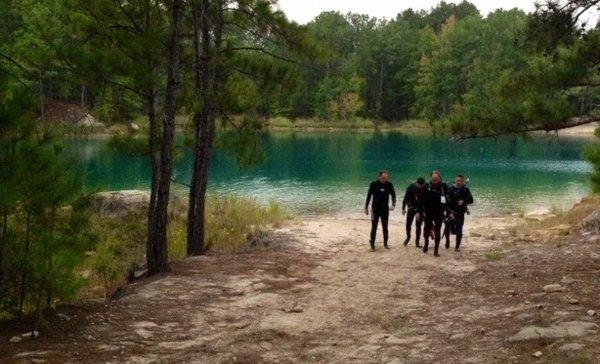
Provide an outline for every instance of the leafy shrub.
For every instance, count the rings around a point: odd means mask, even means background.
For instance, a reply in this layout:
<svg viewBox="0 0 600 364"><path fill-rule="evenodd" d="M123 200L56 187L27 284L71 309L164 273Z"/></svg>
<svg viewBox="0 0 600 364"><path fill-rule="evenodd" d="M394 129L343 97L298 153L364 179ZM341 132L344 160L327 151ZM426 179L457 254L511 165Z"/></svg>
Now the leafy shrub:
<svg viewBox="0 0 600 364"><path fill-rule="evenodd" d="M106 295L110 296L117 288L125 283L129 274L142 266L145 260L146 217L144 211L135 211L124 217L109 216L100 214L94 217L94 229L99 241L87 264L93 273L91 284L100 283L104 289Z"/></svg>

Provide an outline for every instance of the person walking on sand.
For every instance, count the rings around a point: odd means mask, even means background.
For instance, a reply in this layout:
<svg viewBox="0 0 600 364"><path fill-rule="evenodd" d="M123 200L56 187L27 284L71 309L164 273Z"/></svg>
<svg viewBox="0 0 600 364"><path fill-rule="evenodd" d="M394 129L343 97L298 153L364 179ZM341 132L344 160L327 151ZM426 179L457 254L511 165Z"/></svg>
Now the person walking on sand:
<svg viewBox="0 0 600 364"><path fill-rule="evenodd" d="M442 182L442 177L440 171L434 171L431 176L431 180L425 187L424 210L425 227L424 236L425 240L423 250L424 254L428 252L430 235L433 233L433 237L435 242L434 251L434 256L439 257L439 246L441 238L441 229L444 218L447 214L447 194L448 188L446 184Z"/></svg>
<svg viewBox="0 0 600 364"><path fill-rule="evenodd" d="M465 219L465 214L468 214L468 206L474 202L472 195L469 189L465 184L465 178L461 175L457 175L455 178L455 184L448 189L448 204L450 214L446 220L444 232L446 249L450 249L450 233L456 236L455 250L458 252L460 247L463 235L463 227Z"/></svg>
<svg viewBox="0 0 600 364"><path fill-rule="evenodd" d="M368 191L365 206L365 214L369 216L369 205L372 199L371 210L371 219L372 223L370 235L370 242L371 252L375 252L375 239L379 220L381 220L382 229L383 231L384 247L389 250L388 241L389 236L388 231L388 226L389 212L395 210L396 200L396 193L393 185L389 180L389 174L387 171L383 170L379 172L379 179L370 183ZM392 200L392 205L390 208L389 204L390 196Z"/></svg>
<svg viewBox="0 0 600 364"><path fill-rule="evenodd" d="M413 221L415 222L416 247L420 247L420 240L422 229L423 202L425 190L425 178L419 177L416 182L411 184L406 190L402 205L402 214L406 216L406 238L404 242L405 247L410 242L412 225Z"/></svg>

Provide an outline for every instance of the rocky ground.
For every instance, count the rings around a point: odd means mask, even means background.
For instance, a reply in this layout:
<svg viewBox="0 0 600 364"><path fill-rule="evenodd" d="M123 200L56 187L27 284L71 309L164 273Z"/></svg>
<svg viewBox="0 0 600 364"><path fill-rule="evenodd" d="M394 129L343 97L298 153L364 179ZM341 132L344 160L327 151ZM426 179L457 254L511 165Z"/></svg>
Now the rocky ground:
<svg viewBox="0 0 600 364"><path fill-rule="evenodd" d="M121 298L108 304L94 303L63 307L50 316L36 339L20 337L28 328L15 325L0 327L0 362L127 362L138 363L161 362L269 362L414 363L443 361L453 363L599 362L600 358L600 283L600 234L565 225L536 230L532 221L526 230L519 217L475 218L469 221L469 234L460 253L443 250L440 258L424 254L412 245L405 247L399 241L405 237L400 224L395 223L391 232L394 238L391 251L378 246L376 253L368 253L368 221L343 218L318 218L292 222L244 253L195 258L174 264L172 273L163 277L141 280L125 289Z"/></svg>

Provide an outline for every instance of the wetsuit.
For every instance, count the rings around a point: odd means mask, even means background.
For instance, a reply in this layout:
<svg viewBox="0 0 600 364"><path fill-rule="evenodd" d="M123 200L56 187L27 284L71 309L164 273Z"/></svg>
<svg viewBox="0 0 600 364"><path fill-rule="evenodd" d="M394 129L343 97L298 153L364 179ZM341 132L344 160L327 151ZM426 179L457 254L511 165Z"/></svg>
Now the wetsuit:
<svg viewBox="0 0 600 364"><path fill-rule="evenodd" d="M441 238L441 228L445 215L447 212L447 196L448 188L445 183L440 183L436 185L429 183L425 186L424 208L425 220L424 232L425 238L425 244L423 250L426 254L428 250L430 235L433 230L434 234L435 246L434 255L439 256L439 246Z"/></svg>
<svg viewBox="0 0 600 364"><path fill-rule="evenodd" d="M473 203L473 197L468 187L460 187L453 185L448 190L448 204L449 210L452 214L453 218L452 220L448 219L446 220L444 234L446 241L446 248L450 248L450 235L451 233L456 235L456 244L455 248L458 252L463 236L463 228L465 216L469 205ZM463 200L463 205L458 205L458 201Z"/></svg>
<svg viewBox="0 0 600 364"><path fill-rule="evenodd" d="M372 198L371 212L372 220L372 224L370 236L370 240L371 248L374 249L378 221L381 220L384 240L384 246L387 247L388 237L389 202L390 196L391 196L394 207L396 203L396 196L393 184L389 182L383 184L378 180L370 183L365 205L365 209L368 209L370 203Z"/></svg>
<svg viewBox="0 0 600 364"><path fill-rule="evenodd" d="M424 187L420 189L416 183L412 183L406 190L403 201L402 207L403 211L408 207L406 219L406 233L407 237L405 243L407 245L411 236L411 230L413 221L417 213L420 214L420 218L415 221L416 246L420 247L419 243L421 235L423 218L423 210L424 206L423 202L425 191Z"/></svg>

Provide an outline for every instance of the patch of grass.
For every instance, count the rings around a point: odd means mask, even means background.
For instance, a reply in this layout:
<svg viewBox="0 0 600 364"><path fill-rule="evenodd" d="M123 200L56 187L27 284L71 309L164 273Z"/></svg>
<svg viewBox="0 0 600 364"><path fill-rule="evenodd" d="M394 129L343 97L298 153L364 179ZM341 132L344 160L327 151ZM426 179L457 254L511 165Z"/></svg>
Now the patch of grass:
<svg viewBox="0 0 600 364"><path fill-rule="evenodd" d="M269 127L280 128L286 128L293 129L294 127L294 123L291 119L279 116L278 117L274 117L268 120L268 123Z"/></svg>
<svg viewBox="0 0 600 364"><path fill-rule="evenodd" d="M498 261L502 259L503 258L503 254L501 252L497 251L493 251L486 253L485 256L489 261Z"/></svg>
<svg viewBox="0 0 600 364"><path fill-rule="evenodd" d="M554 215L561 215L565 212L565 208L561 204L557 202L553 202L550 207L550 212Z"/></svg>
<svg viewBox="0 0 600 364"><path fill-rule="evenodd" d="M431 124L420 120L410 120L394 122L386 122L373 120L360 117L356 117L342 120L325 120L313 118L301 118L292 120L288 118L279 116L270 118L267 123L268 127L274 129L288 129L292 130L297 129L304 130L308 129L325 130L396 130L410 133L427 132L431 132Z"/></svg>
<svg viewBox="0 0 600 364"><path fill-rule="evenodd" d="M512 237L516 237L518 233L519 230L517 226L512 226L508 228L508 234Z"/></svg>
<svg viewBox="0 0 600 364"><path fill-rule="evenodd" d="M88 137L107 133L107 127L91 126L85 126L64 122L66 123L58 123L52 126L52 132L57 135L72 137Z"/></svg>
<svg viewBox="0 0 600 364"><path fill-rule="evenodd" d="M234 196L211 196L208 200L207 231L207 239L206 244L208 249L220 252L234 252L245 245L253 236L263 234L269 227L278 226L285 220L289 218L277 203L272 202L267 206L262 206L253 200Z"/></svg>
<svg viewBox="0 0 600 364"><path fill-rule="evenodd" d="M562 212L554 216L533 224L535 228L546 229L554 227L559 225L566 224L573 226L577 226L588 216L593 212L600 207L600 194L594 194L583 199L568 210Z"/></svg>

